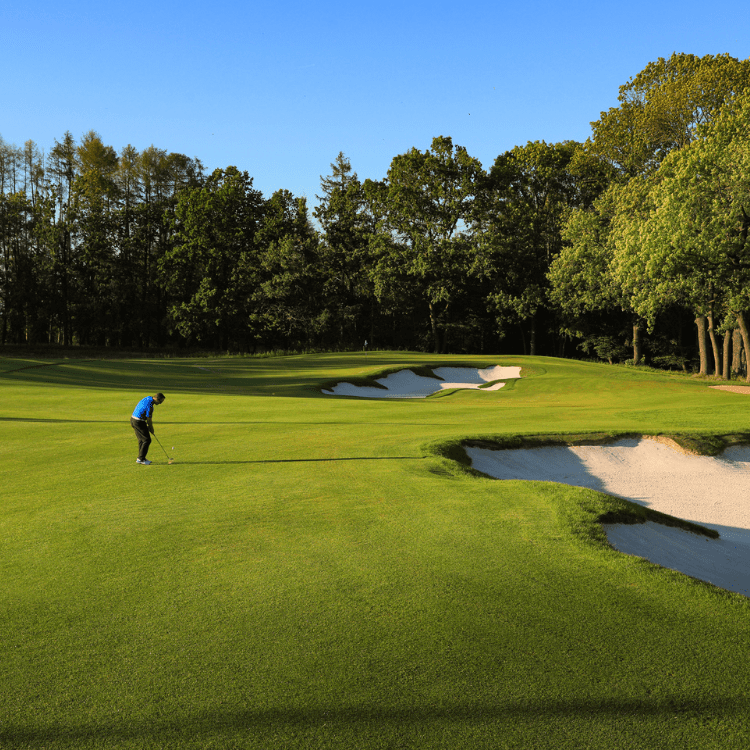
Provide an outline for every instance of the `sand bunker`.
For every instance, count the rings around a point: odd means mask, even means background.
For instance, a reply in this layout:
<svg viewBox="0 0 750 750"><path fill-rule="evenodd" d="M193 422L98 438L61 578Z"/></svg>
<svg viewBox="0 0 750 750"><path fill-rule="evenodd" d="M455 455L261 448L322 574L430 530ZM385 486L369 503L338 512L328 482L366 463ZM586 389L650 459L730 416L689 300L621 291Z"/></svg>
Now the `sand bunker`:
<svg viewBox="0 0 750 750"><path fill-rule="evenodd" d="M474 468L494 478L551 481L589 488L624 498L667 514L698 523L719 532L721 538L714 540L697 534L651 522L633 525L613 524L604 526L609 542L620 551L638 556L729 590L750 596L750 480L750 447L741 446L729 447L719 458L687 455L655 440L638 438L623 440L604 446L550 447L514 450L466 449Z"/></svg>
<svg viewBox="0 0 750 750"><path fill-rule="evenodd" d="M323 390L323 394L332 395L354 396L365 398L424 398L441 390L456 389L480 389L481 386L494 381L520 378L520 367L507 367L495 366L482 369L463 367L440 367L433 370L436 378L421 376L409 370L403 370L375 380L385 388L359 386L345 382L339 383L330 390ZM506 384L500 382L486 387L480 390L496 391Z"/></svg>
<svg viewBox="0 0 750 750"><path fill-rule="evenodd" d="M708 387L712 389L726 391L746 395L750 395L750 386L722 385Z"/></svg>

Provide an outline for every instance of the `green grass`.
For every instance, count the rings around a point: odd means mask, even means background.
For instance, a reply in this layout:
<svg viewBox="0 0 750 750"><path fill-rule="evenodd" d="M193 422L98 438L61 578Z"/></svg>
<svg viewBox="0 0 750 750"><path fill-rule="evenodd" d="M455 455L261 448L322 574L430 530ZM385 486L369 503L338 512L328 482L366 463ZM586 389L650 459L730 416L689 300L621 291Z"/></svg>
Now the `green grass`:
<svg viewBox="0 0 750 750"><path fill-rule="evenodd" d="M591 491L538 482L498 482L477 476L459 462L464 440L525 444L643 433L671 435L709 454L748 435L747 400L685 376L546 358L476 358L473 365L522 365L526 377L499 392L457 391L438 399L369 401L321 396L322 384L366 378L403 366L422 368L471 360L398 353L178 360L0 360L0 477L0 748L121 748L746 748L750 743L749 600L610 549L596 520L604 517L642 521L647 511ZM151 468L134 465L136 443L127 419L138 398L160 389L168 398L155 412L156 432L174 463L153 443Z"/></svg>

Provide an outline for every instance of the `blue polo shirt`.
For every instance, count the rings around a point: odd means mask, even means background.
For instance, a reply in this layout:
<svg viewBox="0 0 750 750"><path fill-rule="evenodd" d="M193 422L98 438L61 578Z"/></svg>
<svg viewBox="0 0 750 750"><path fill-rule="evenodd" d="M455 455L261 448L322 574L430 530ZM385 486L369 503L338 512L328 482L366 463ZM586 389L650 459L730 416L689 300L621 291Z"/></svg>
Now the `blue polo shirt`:
<svg viewBox="0 0 750 750"><path fill-rule="evenodd" d="M134 418L144 420L152 417L154 404L154 397L148 396L140 400L136 406L132 415Z"/></svg>

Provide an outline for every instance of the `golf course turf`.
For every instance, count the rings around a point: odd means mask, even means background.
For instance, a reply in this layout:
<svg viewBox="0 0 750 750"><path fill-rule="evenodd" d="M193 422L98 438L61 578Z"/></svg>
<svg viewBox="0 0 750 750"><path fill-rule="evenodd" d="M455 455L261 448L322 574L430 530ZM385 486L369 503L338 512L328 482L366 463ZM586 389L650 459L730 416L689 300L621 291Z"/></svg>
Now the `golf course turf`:
<svg viewBox="0 0 750 750"><path fill-rule="evenodd" d="M447 748L745 748L750 746L750 599L609 548L599 520L640 520L647 510L591 490L544 482L496 481L470 471L461 446L466 441L514 444L561 442L639 434L663 435L709 448L748 433L746 396L709 388L713 381L654 371L548 358L439 356L400 352L259 358L84 360L0 359L0 468L0 748ZM521 366L521 378L496 391L461 390L422 399L363 399L322 395L321 389L340 381L368 383L399 368ZM152 443L149 466L135 465L137 444L128 420L136 401L160 390L167 398L153 413L156 433L174 463Z"/></svg>

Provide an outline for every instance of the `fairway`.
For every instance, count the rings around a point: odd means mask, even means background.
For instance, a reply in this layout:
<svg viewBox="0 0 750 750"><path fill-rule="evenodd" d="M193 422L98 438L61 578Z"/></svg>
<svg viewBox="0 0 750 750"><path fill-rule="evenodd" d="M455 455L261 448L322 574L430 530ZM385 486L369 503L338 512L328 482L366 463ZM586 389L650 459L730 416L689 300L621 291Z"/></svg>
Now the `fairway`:
<svg viewBox="0 0 750 750"><path fill-rule="evenodd" d="M472 473L461 459L461 441L545 435L727 435L748 432L747 396L709 388L713 381L647 370L541 357L461 357L381 352L259 358L84 360L0 359L0 470L0 749L134 748L520 748L745 748L750 746L750 675L750 599L611 549L597 519L639 517L645 510L595 491L546 482L497 481ZM454 390L419 399L367 399L323 394L336 382L364 382L406 367L521 367L521 376L497 390ZM167 398L153 413L157 438L149 451L152 466L136 466L137 444L128 420L138 399L159 391Z"/></svg>

